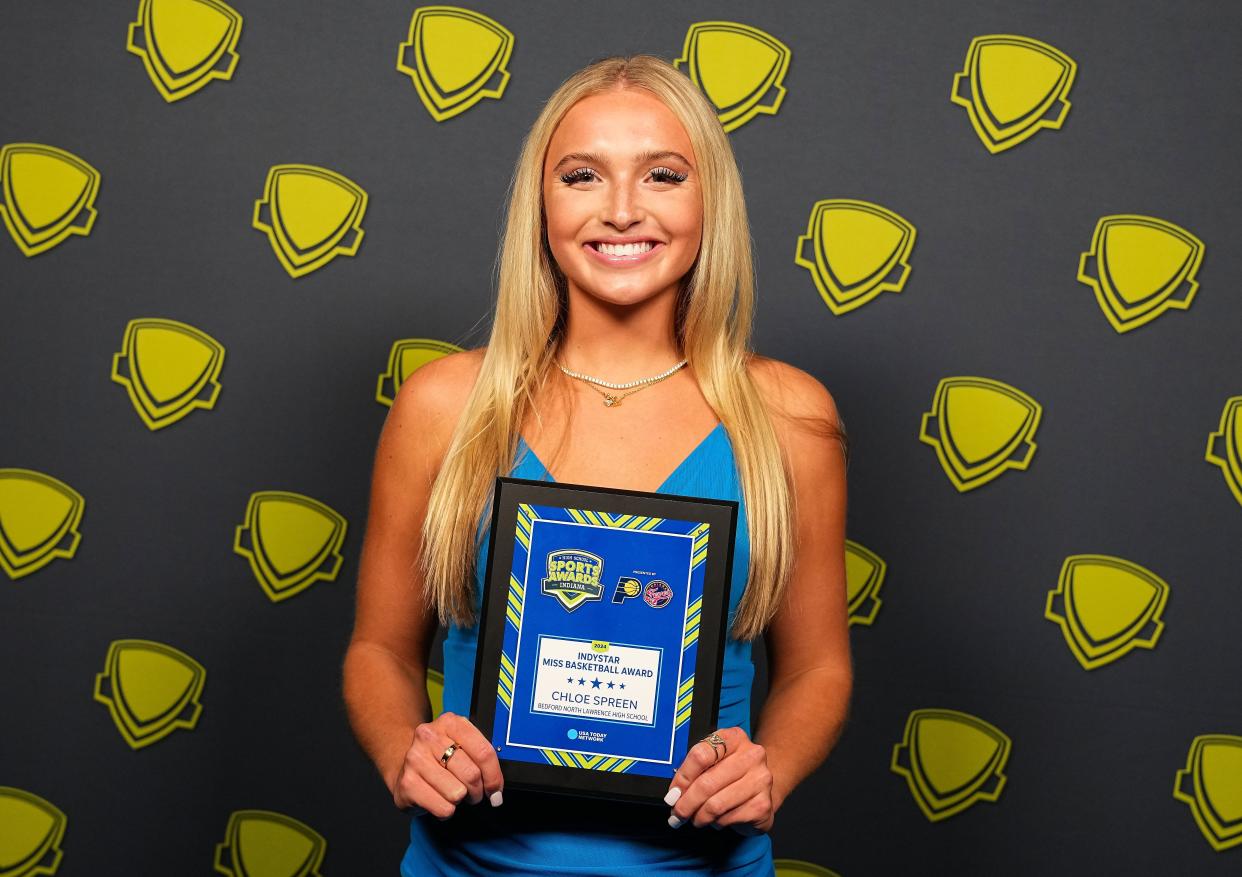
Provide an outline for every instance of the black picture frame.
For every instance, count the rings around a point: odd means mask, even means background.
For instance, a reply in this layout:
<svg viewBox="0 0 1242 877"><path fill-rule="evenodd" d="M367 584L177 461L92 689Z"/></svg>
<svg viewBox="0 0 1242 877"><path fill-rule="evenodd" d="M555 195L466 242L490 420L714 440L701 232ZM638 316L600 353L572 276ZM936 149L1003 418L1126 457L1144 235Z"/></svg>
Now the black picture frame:
<svg viewBox="0 0 1242 877"><path fill-rule="evenodd" d="M519 505L526 504L598 511L610 515L635 515L709 523L713 533L724 533L727 538L708 539L703 586L687 748L715 730L719 704L739 502L732 500L620 489L570 483L498 476L495 483L490 531L469 718L492 744L497 707L497 690ZM496 748L507 788L661 806L671 778L505 758L501 746ZM679 767L686 751L675 751L670 771Z"/></svg>

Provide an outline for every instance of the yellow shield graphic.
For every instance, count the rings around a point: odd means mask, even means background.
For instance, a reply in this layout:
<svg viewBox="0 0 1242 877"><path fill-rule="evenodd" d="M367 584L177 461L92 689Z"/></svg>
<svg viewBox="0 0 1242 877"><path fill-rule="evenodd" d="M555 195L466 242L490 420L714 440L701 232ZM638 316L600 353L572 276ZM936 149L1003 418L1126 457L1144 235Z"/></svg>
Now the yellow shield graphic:
<svg viewBox="0 0 1242 877"><path fill-rule="evenodd" d="M361 224L368 202L367 193L353 181L334 171L309 165L287 164L272 166L267 175L263 198L256 200L252 226L266 233L275 254L290 276L296 278L322 267L339 255L356 255L364 234Z"/></svg>
<svg viewBox="0 0 1242 877"><path fill-rule="evenodd" d="M976 134L990 153L996 154L1023 142L1042 129L1060 129L1071 105L1066 98L1076 74L1076 64L1068 55L1045 43L1029 37L1007 34L976 36L968 48L963 71L954 76L950 98L952 102L965 108Z"/></svg>
<svg viewBox="0 0 1242 877"><path fill-rule="evenodd" d="M1176 772L1173 797L1188 804L1197 825L1214 850L1221 851L1242 845L1242 737L1222 734L1209 734L1195 737L1190 746L1185 769Z"/></svg>
<svg viewBox="0 0 1242 877"><path fill-rule="evenodd" d="M52 803L26 790L0 785L0 874L4 877L34 877L38 875L52 875L57 871L63 854L61 848L67 823L67 816Z"/></svg>
<svg viewBox="0 0 1242 877"><path fill-rule="evenodd" d="M1242 396L1235 396L1227 400L1223 409L1218 430L1209 435L1205 460L1221 468L1226 482L1235 499L1242 505Z"/></svg>
<svg viewBox="0 0 1242 877"><path fill-rule="evenodd" d="M327 846L326 840L317 832L305 824L284 814L264 810L249 809L232 812L226 827L225 840L216 846L214 868L217 872L233 877L318 877Z"/></svg>
<svg viewBox="0 0 1242 877"><path fill-rule="evenodd" d="M89 235L97 214L93 206L99 191L101 176L95 168L80 157L60 148L43 144L23 142L7 144L0 148L0 214L11 237L25 255L31 257L55 247L72 235Z"/></svg>
<svg viewBox="0 0 1242 877"><path fill-rule="evenodd" d="M907 220L890 210L872 203L849 199L826 199L815 202L808 220L807 233L798 237L795 254L795 263L808 269L824 302L835 316L847 313L869 302L885 291L897 293L903 289L910 272L909 257L915 242L916 230Z"/></svg>
<svg viewBox="0 0 1242 877"><path fill-rule="evenodd" d="M1085 669L1090 670L1113 662L1138 647L1150 649L1154 647L1164 626L1159 617L1167 602L1170 588L1167 583L1153 572L1128 560L1104 555L1085 554L1066 557L1056 587L1048 594L1044 616L1059 625L1072 652Z"/></svg>
<svg viewBox="0 0 1242 877"><path fill-rule="evenodd" d="M681 55L673 61L675 67L683 70L716 108L718 117L725 131L733 131L759 114L775 114L782 103L786 90L782 83L788 69L791 57L790 49L774 36L752 26L730 21L705 21L692 24L686 34Z"/></svg>
<svg viewBox="0 0 1242 877"><path fill-rule="evenodd" d="M776 877L840 877L837 873L828 869L812 863L800 860L780 858L773 861Z"/></svg>
<svg viewBox="0 0 1242 877"><path fill-rule="evenodd" d="M338 512L315 499L287 491L262 491L252 494L247 506L244 523L235 529L234 552L247 558L255 578L272 602L279 602L300 593L319 580L334 581L344 558L340 552L347 529L347 522Z"/></svg>
<svg viewBox="0 0 1242 877"><path fill-rule="evenodd" d="M0 468L0 566L10 578L16 580L43 568L58 558L68 559L74 556L81 537L79 527L84 513L85 501L82 495L64 482L40 472L19 468Z"/></svg>
<svg viewBox="0 0 1242 877"><path fill-rule="evenodd" d="M849 625L872 625L882 603L878 595L886 574L887 565L883 559L861 544L847 539L845 545L845 558Z"/></svg>
<svg viewBox="0 0 1242 877"><path fill-rule="evenodd" d="M401 385L407 377L419 368L429 362L455 352L459 352L464 349L452 343L426 338L411 338L395 341L390 349L386 370L377 377L376 400L386 406L391 406Z"/></svg>
<svg viewBox="0 0 1242 877"><path fill-rule="evenodd" d="M981 487L1010 469L1027 470L1036 448L1033 438L1042 415L1042 408L1032 397L1012 386L988 378L964 376L944 378L938 384L930 412L924 413L919 437L921 441L934 447L942 468L960 493Z"/></svg>
<svg viewBox="0 0 1242 877"><path fill-rule="evenodd" d="M215 339L198 329L178 321L158 318L138 318L128 322L122 341L121 352L114 355L111 377L113 381L124 386L135 410L150 430L155 431L177 422L195 410L213 408L221 388L218 378L223 365L224 347Z"/></svg>
<svg viewBox="0 0 1242 877"><path fill-rule="evenodd" d="M167 102L171 103L196 92L215 79L230 80L238 60L236 49L241 33L242 16L220 0L140 0L138 19L129 26L127 50L140 57L151 81Z"/></svg>
<svg viewBox="0 0 1242 877"><path fill-rule="evenodd" d="M505 69L516 42L513 33L492 18L472 10L450 6L427 6L416 9L411 20L407 40L399 44L396 69L409 76L425 108L438 123L467 111L484 98L498 99L502 96L511 74Z"/></svg>
<svg viewBox="0 0 1242 877"><path fill-rule="evenodd" d="M1090 251L1081 254L1077 279L1094 290L1099 307L1117 333L1124 333L1151 322L1170 309L1188 309L1199 286L1195 276L1204 256L1204 242L1187 230L1167 221L1149 216L1120 214L1102 217L1096 224Z"/></svg>
<svg viewBox="0 0 1242 877"><path fill-rule="evenodd" d="M137 750L161 740L179 728L189 730L194 728L201 712L201 705L198 701L205 683L206 669L185 653L166 644L138 639L126 639L111 642L105 661L105 669L95 677L94 699L107 707L117 728L130 747Z"/></svg>
<svg viewBox="0 0 1242 877"><path fill-rule="evenodd" d="M997 801L1006 779L1002 772L1011 751L1010 738L994 726L973 715L946 709L924 709L913 711L908 717L902 742L895 745L890 768L904 777L918 806L930 821L936 822L961 812L978 801Z"/></svg>

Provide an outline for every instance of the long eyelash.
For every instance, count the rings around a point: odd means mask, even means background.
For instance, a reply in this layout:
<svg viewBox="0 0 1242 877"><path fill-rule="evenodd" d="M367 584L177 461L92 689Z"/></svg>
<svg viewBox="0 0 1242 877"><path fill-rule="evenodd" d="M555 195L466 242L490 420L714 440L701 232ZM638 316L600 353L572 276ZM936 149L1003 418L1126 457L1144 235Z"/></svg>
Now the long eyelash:
<svg viewBox="0 0 1242 877"><path fill-rule="evenodd" d="M684 173L678 173L668 168L660 167L652 170L652 176L658 181L680 183L685 181L688 175ZM576 182L583 181L595 173L587 168L578 168L573 171L560 175L559 178L563 183L571 185Z"/></svg>
<svg viewBox="0 0 1242 877"><path fill-rule="evenodd" d="M683 182L687 179L687 175L683 173L679 173L667 168L657 168L652 171L653 177L659 176L664 178L664 181L670 181L679 183Z"/></svg>
<svg viewBox="0 0 1242 877"><path fill-rule="evenodd" d="M593 172L586 168L578 168L573 171L560 175L559 179L566 184L571 184L579 181L586 176L591 175Z"/></svg>

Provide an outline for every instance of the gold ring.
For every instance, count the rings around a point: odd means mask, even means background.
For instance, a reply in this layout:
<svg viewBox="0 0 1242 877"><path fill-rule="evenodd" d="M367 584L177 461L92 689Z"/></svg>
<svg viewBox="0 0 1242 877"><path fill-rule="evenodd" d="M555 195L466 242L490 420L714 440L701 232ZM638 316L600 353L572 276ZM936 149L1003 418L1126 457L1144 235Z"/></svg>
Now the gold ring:
<svg viewBox="0 0 1242 877"><path fill-rule="evenodd" d="M715 731L707 737L703 738L704 741L710 743L716 756L716 761L720 760L720 747L724 746L727 755L727 746L724 739L719 736Z"/></svg>
<svg viewBox="0 0 1242 877"><path fill-rule="evenodd" d="M440 760L447 770L449 758L453 755L459 745L454 741L443 753Z"/></svg>

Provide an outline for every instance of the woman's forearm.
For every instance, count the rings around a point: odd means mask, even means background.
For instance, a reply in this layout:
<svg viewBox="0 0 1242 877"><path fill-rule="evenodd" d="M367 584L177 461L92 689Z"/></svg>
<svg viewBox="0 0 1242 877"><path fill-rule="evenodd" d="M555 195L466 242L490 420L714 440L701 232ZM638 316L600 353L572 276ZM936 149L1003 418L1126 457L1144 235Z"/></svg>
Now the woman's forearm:
<svg viewBox="0 0 1242 877"><path fill-rule="evenodd" d="M762 707L752 739L764 747L773 785L773 810L778 809L792 790L811 773L821 765L839 738L845 725L853 679L831 668L816 666L771 688Z"/></svg>
<svg viewBox="0 0 1242 877"><path fill-rule="evenodd" d="M391 790L412 740L416 726L431 719L425 668L410 667L384 648L363 642L354 642L347 650L342 669L342 692L350 724L356 739L375 765L386 786Z"/></svg>

